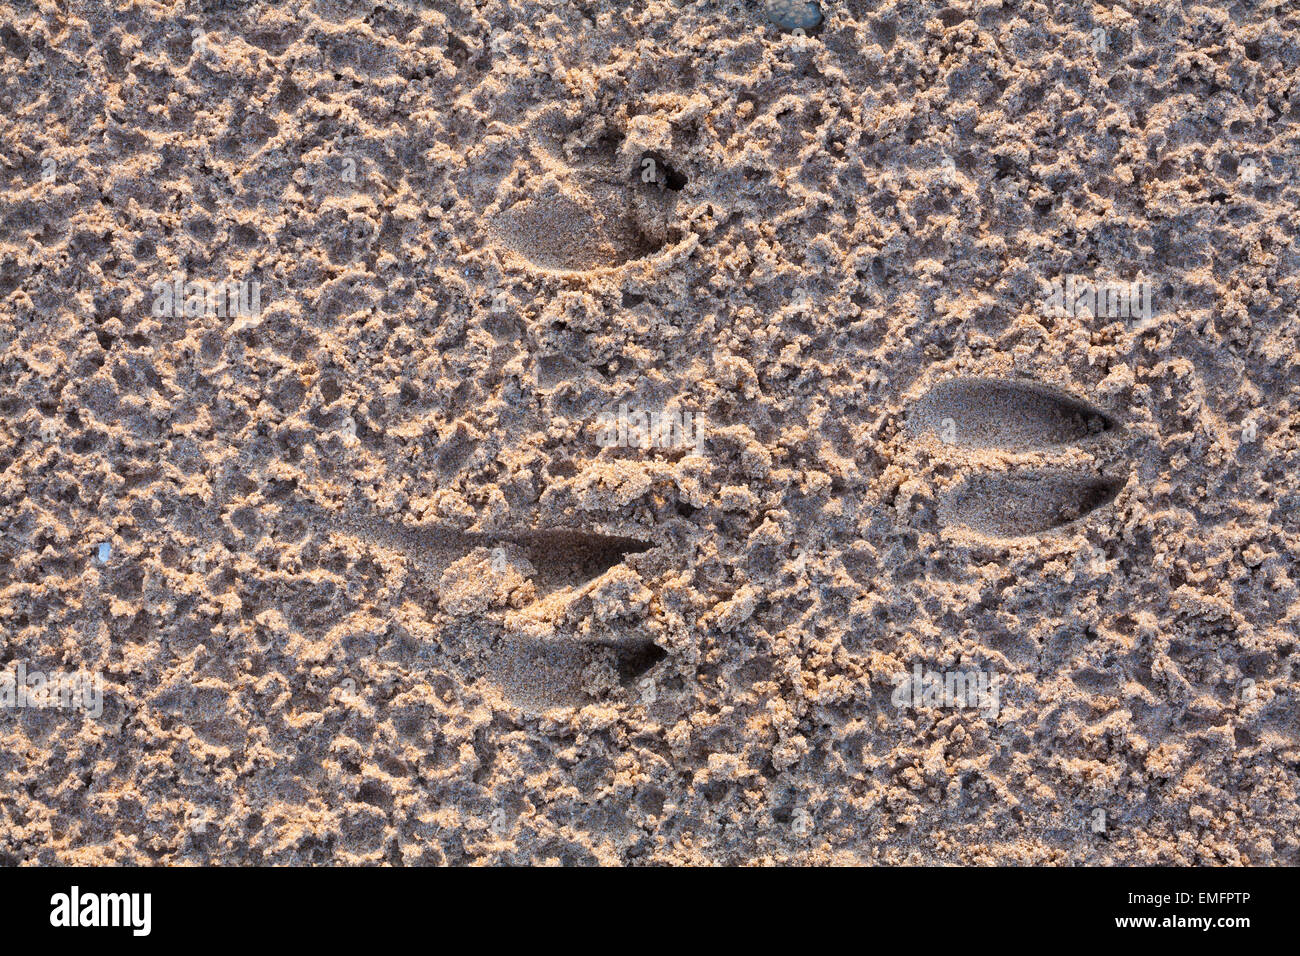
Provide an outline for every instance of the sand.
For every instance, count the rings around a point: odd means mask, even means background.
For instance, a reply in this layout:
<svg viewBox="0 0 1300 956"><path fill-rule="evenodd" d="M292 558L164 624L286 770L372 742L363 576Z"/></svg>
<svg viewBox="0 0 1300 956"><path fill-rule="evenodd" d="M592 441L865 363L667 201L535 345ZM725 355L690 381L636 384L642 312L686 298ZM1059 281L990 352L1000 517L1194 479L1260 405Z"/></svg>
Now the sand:
<svg viewBox="0 0 1300 956"><path fill-rule="evenodd" d="M226 3L0 1L0 672L87 673L103 683L99 707L0 705L0 862L34 864L1300 864L1297 545L1300 541L1300 180L1300 14L1293 3L831 2L782 4L772 21L761 2L362 0ZM1139 283L1153 308L1108 309L1104 293Z"/></svg>

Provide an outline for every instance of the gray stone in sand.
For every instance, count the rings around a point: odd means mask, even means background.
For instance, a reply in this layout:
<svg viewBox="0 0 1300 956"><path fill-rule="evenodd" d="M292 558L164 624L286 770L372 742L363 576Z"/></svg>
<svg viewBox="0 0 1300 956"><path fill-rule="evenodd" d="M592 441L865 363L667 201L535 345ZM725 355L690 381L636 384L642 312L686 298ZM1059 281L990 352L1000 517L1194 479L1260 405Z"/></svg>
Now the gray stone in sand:
<svg viewBox="0 0 1300 956"><path fill-rule="evenodd" d="M804 0L767 0L767 16L770 21L784 30L792 30L800 28L810 30L821 24L823 20L823 15L817 3Z"/></svg>

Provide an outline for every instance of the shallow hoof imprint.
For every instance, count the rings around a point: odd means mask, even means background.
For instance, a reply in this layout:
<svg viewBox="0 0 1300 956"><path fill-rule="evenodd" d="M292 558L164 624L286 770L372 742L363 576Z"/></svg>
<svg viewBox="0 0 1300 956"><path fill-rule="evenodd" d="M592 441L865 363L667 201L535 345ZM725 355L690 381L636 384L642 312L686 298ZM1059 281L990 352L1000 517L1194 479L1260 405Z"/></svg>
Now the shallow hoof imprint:
<svg viewBox="0 0 1300 956"><path fill-rule="evenodd" d="M941 445L967 449L994 449L1013 452L1044 451L1081 442L1116 427L1115 419L1089 403L1042 384L983 378L954 378L935 385L907 412L907 430L916 437L937 432ZM962 478L939 499L938 518L940 525L962 527L993 538L1008 538L1047 533L1079 519L1113 501L1125 483L1115 478L1052 467L1050 461L1036 468L1007 472L977 471Z"/></svg>
<svg viewBox="0 0 1300 956"><path fill-rule="evenodd" d="M472 642L489 651L485 675L511 703L530 713L600 701L634 681L668 655L651 640L634 636L585 640L562 634L544 637L502 631L510 615L525 621L534 616L544 633L554 627L552 618L629 556L650 550L655 545L641 539L568 528L506 530L492 533L468 532L441 525L407 527L350 511L340 518L313 509L325 525L340 528L363 542L404 552L431 588L440 609L454 619L471 623ZM532 602L512 611L503 601L503 590L524 584Z"/></svg>
<svg viewBox="0 0 1300 956"><path fill-rule="evenodd" d="M501 245L533 266L546 271L577 272L614 267L654 251L654 246L643 238L627 215L611 204L602 205L585 195L552 191L517 203L494 217L491 227Z"/></svg>
<svg viewBox="0 0 1300 956"><path fill-rule="evenodd" d="M608 270L652 255L682 235L675 213L678 192L690 181L658 154L645 153L635 168L628 171L614 152L609 151L577 167L552 156L540 161L507 196L498 197L499 206L489 214L489 232L500 248L542 272L578 273Z"/></svg>
<svg viewBox="0 0 1300 956"><path fill-rule="evenodd" d="M933 431L944 443L969 448L999 448L1011 451L1050 447L1080 441L1114 427L1113 419L1084 401L1042 385L981 378L961 378L944 381L928 391L913 407L908 416L908 430L918 435Z"/></svg>
<svg viewBox="0 0 1300 956"><path fill-rule="evenodd" d="M1113 500L1123 485L1122 481L1099 477L1058 472L1030 472L1014 474L978 474L969 477L942 497L939 507L939 517L942 524L963 526L992 537L1016 537L1047 532L1076 520Z"/></svg>

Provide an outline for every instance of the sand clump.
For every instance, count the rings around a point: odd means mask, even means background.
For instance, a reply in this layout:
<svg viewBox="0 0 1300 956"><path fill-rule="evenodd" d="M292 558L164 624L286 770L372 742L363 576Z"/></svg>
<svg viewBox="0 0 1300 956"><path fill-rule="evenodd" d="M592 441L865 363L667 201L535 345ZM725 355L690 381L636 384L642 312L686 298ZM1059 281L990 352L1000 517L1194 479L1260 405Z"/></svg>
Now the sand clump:
<svg viewBox="0 0 1300 956"><path fill-rule="evenodd" d="M766 3L337 0L209 5L77 0L59 6L0 1L0 668L97 674L103 713L58 707L0 708L0 862L55 864L703 864L792 863L1295 864L1300 861L1300 720L1297 710L1300 261L1300 15L1289 4L1077 6L1014 2L822 2L810 36L770 21ZM1153 284L1150 321L1044 309L1045 288L1064 277ZM601 441L602 415L687 411L705 424L698 445ZM997 679L997 708L892 700L915 668ZM257 315L157 307L156 284L260 283Z"/></svg>

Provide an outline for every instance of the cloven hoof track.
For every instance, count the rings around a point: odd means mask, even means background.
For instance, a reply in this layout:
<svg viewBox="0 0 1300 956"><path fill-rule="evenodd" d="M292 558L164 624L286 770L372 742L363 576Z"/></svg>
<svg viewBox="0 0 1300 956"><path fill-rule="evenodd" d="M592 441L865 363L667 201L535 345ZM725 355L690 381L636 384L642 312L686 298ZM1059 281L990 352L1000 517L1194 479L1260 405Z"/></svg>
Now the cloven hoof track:
<svg viewBox="0 0 1300 956"><path fill-rule="evenodd" d="M671 224L676 193L687 180L655 155L645 158L656 181L648 184L624 174L612 163L595 164L586 169L571 169L556 161L552 173L541 177L532 194L494 215L491 222L492 234L503 247L526 260L533 268L546 272L577 273L614 268L657 252L678 232Z"/></svg>
<svg viewBox="0 0 1300 956"><path fill-rule="evenodd" d="M475 160L477 175L464 184L481 202L488 241L502 253L533 271L571 276L603 272L653 255L684 235L677 211L678 195L689 179L658 153L635 153L622 134L611 126L593 140L586 124L575 125L558 107L544 107L524 119L517 133L492 141Z"/></svg>
<svg viewBox="0 0 1300 956"><path fill-rule="evenodd" d="M1082 441L1115 427L1114 419L1083 401L1043 385L983 378L957 378L940 383L927 392L908 413L908 428L914 435L937 431L944 444L967 448L993 448L1011 451L1041 450ZM942 496L938 510L939 523L964 527L991 537L1007 538L1046 533L1076 520L1112 501L1125 483L1108 477L1045 468L1007 473L979 473L968 476Z"/></svg>
<svg viewBox="0 0 1300 956"><path fill-rule="evenodd" d="M1114 427L1114 421L1104 413L1083 401L1042 385L981 378L958 378L939 383L915 404L908 417L909 430L916 434L932 431L939 434L944 441L960 447L979 448L998 448L1014 451L1055 446L1079 441Z"/></svg>
<svg viewBox="0 0 1300 956"><path fill-rule="evenodd" d="M524 529L490 533L471 533L444 526L407 527L350 512L342 523L362 540L407 552L425 579L434 585L451 565L478 549L510 545L511 556L522 556L536 572L530 576L538 595L533 607L565 590L580 590L632 555L649 550L654 544L630 537L605 535L576 529ZM477 616L481 634L495 634L487 674L516 706L535 712L598 701L618 686L629 686L668 655L652 641L635 635L611 640L586 640L561 636L544 639L528 638L502 633L500 613L486 612Z"/></svg>

